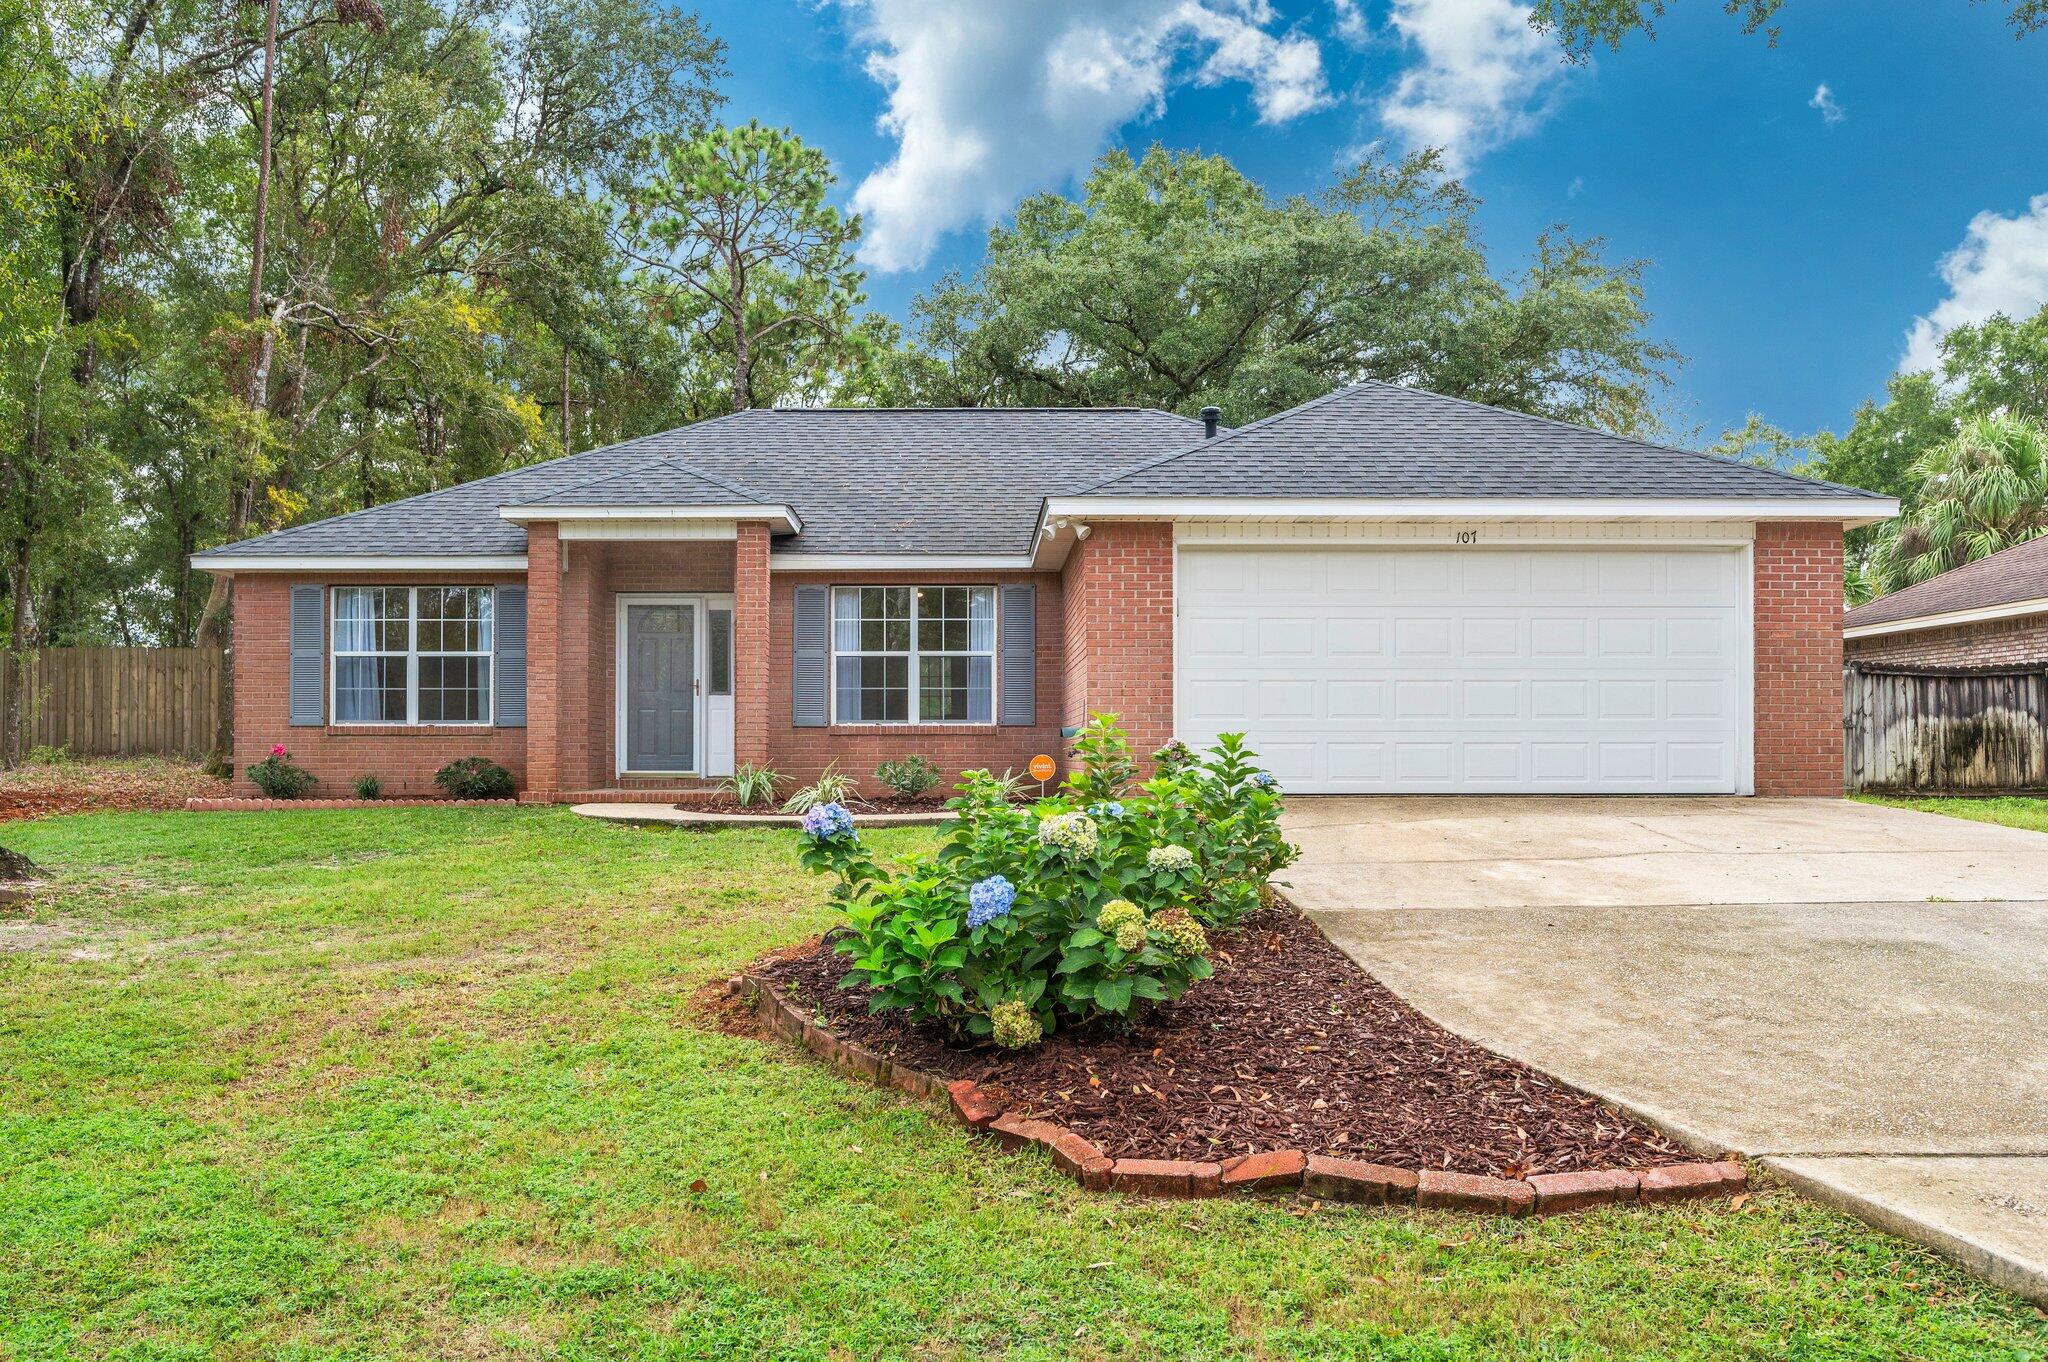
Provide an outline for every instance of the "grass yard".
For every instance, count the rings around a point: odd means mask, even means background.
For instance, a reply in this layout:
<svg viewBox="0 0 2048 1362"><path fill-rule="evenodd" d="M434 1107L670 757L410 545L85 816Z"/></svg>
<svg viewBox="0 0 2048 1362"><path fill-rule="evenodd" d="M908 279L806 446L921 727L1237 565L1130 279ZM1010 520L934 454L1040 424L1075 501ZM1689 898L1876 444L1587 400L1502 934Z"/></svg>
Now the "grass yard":
<svg viewBox="0 0 2048 1362"><path fill-rule="evenodd" d="M1907 797L1857 796L1863 802L1928 812L2048 833L2048 798L2011 796L1978 798L1956 797Z"/></svg>
<svg viewBox="0 0 2048 1362"><path fill-rule="evenodd" d="M794 869L794 833L648 831L587 822L560 810L394 810L273 814L106 814L14 824L4 838L62 880L32 922L0 924L0 1358L1375 1358L2040 1358L2048 1355L2044 1315L1948 1270L1931 1256L1775 1189L1746 1203L1514 1222L1239 1201L1143 1203L1082 1195L1044 1164L998 1153L906 1099L849 1082L787 1048L701 1026L692 996L762 950L828 926L818 885ZM930 834L905 828L870 834L883 848L910 849Z"/></svg>

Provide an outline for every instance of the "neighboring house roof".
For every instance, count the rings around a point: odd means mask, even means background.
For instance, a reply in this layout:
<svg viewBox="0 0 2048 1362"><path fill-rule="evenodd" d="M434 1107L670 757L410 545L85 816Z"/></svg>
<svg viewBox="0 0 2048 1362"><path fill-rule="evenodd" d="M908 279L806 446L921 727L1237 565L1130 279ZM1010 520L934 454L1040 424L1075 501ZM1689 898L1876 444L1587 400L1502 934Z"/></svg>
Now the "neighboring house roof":
<svg viewBox="0 0 2048 1362"><path fill-rule="evenodd" d="M1448 498L1879 498L1864 492L1712 455L1675 449L1414 389L1369 380L1133 468L1076 493L1085 496Z"/></svg>
<svg viewBox="0 0 2048 1362"><path fill-rule="evenodd" d="M1206 441L1199 422L1152 409L768 409L738 413L237 543L199 556L228 566L274 559L523 555L525 529L499 514L506 507L787 506L802 529L775 542L779 555L1030 555L1042 505L1053 497L1726 498L1867 498L1888 510L1883 498L1715 457L1675 450L1409 389L1368 381Z"/></svg>
<svg viewBox="0 0 2048 1362"><path fill-rule="evenodd" d="M1883 632L1899 632L1907 628L1930 628L1965 622L1972 616L1987 618L2048 611L2048 536L2032 539L1848 611L1843 620L1845 631L1871 630L1874 626L1898 626Z"/></svg>

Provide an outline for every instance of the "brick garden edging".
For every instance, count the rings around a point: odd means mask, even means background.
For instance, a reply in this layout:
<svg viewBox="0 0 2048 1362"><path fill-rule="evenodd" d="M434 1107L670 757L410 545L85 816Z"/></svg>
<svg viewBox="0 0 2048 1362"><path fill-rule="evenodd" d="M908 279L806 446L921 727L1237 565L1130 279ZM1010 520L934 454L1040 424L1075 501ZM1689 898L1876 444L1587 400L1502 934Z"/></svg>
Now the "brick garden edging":
<svg viewBox="0 0 2048 1362"><path fill-rule="evenodd" d="M1014 1151L1037 1147L1085 1190L1160 1197L1205 1198L1240 1192L1293 1191L1317 1200L1381 1206L1403 1205L1511 1216L1563 1213L1611 1203L1658 1203L1733 1195L1747 1189L1747 1171L1735 1161L1701 1162L1639 1170L1608 1169L1542 1174L1519 1180L1435 1170L1417 1171L1293 1150L1263 1151L1216 1162L1110 1158L1082 1135L1055 1123L1006 1112L971 1079L953 1081L907 1066L831 1032L795 1002L755 976L743 974L728 979L727 990L735 997L750 997L764 1033L794 1041L839 1068L934 1102L943 1100L954 1118Z"/></svg>
<svg viewBox="0 0 2048 1362"><path fill-rule="evenodd" d="M185 800L184 810L217 812L304 809L324 810L405 807L466 808L504 808L517 806L517 799L396 798L369 800L350 798L319 798L277 799L258 797L192 797Z"/></svg>

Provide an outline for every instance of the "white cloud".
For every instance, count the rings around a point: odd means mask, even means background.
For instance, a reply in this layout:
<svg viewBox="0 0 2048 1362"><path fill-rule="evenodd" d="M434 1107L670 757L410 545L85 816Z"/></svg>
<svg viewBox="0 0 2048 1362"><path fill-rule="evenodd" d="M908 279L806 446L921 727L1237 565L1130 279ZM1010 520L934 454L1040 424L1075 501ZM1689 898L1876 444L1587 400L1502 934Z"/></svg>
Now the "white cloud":
<svg viewBox="0 0 2048 1362"><path fill-rule="evenodd" d="M1331 0L1334 33L1348 45L1361 47L1367 44L1371 37L1370 27L1360 7L1359 0Z"/></svg>
<svg viewBox="0 0 2048 1362"><path fill-rule="evenodd" d="M1838 124L1845 120L1846 114L1828 84L1820 83L1807 105L1819 111L1825 123L1831 125Z"/></svg>
<svg viewBox="0 0 2048 1362"><path fill-rule="evenodd" d="M1263 0L838 0L854 17L858 38L872 49L866 69L889 93L880 126L897 140L895 155L861 181L851 203L867 220L862 259L884 271L917 268L946 233L1003 215L1025 192L1083 171L1120 125L1159 114L1174 81L1248 83L1261 123L1282 124L1328 102L1320 48L1297 33L1276 33L1277 15Z"/></svg>
<svg viewBox="0 0 2048 1362"><path fill-rule="evenodd" d="M1513 0L1394 0L1389 20L1400 37L1419 52L1420 63L1403 74L1380 106L1381 119L1411 148L1442 147L1452 171L1463 174L1482 153L1532 129L1546 112L1543 98L1566 67L1554 40L1530 28L1530 8Z"/></svg>
<svg viewBox="0 0 2048 1362"><path fill-rule="evenodd" d="M1567 187L1567 197L1574 199L1584 190L1584 180L1582 176L1575 176Z"/></svg>
<svg viewBox="0 0 2048 1362"><path fill-rule="evenodd" d="M2016 318L2029 316L2048 302L2048 194L2034 195L2025 212L2009 217L1986 211L1972 218L1963 241L1941 261L1939 271L1949 293L1932 311L1918 318L1909 329L1902 370L1932 370L1939 364L1939 340L1955 326L1982 321L1999 312Z"/></svg>

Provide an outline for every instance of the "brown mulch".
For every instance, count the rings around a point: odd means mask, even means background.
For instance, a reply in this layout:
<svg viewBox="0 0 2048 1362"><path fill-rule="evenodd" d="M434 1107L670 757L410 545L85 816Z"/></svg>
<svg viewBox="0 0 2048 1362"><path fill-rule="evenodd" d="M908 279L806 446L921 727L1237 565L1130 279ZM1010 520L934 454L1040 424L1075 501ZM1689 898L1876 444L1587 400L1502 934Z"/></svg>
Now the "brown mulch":
<svg viewBox="0 0 2048 1362"><path fill-rule="evenodd" d="M159 759L133 759L71 762L26 766L0 774L0 822L79 812L182 809L190 797L218 798L228 794L228 782L204 775L195 764Z"/></svg>
<svg viewBox="0 0 2048 1362"><path fill-rule="evenodd" d="M838 988L846 958L820 946L762 961L753 970L817 1008L840 1036L949 1079L967 1077L993 1090L1004 1106L1072 1127L1112 1157L1212 1159L1261 1150L1293 1148L1416 1169L1438 1168L1516 1177L1589 1168L1646 1167L1691 1161L1695 1155L1599 1101L1446 1031L1404 1004L1291 909L1276 906L1259 912L1239 933L1214 938L1216 975L1151 1013L1130 1037L1060 1033L1025 1055L950 1048L937 1028L867 1013L864 991Z"/></svg>

